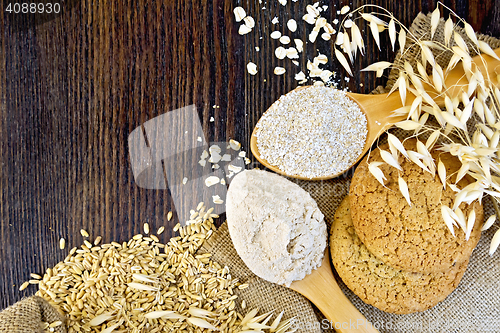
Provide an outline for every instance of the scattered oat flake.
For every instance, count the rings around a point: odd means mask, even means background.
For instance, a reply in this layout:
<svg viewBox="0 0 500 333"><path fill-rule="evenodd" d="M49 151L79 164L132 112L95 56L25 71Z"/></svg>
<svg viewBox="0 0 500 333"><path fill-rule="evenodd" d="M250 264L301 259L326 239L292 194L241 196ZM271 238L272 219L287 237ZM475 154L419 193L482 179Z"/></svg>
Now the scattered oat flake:
<svg viewBox="0 0 500 333"><path fill-rule="evenodd" d="M209 119L210 122L214 122L214 117L210 117L210 121Z"/></svg>
<svg viewBox="0 0 500 333"><path fill-rule="evenodd" d="M323 70L320 75L320 77L325 83L329 81L330 77L334 74L331 71L327 70Z"/></svg>
<svg viewBox="0 0 500 333"><path fill-rule="evenodd" d="M295 60L292 60L292 63L297 66L299 66L299 62Z"/></svg>
<svg viewBox="0 0 500 333"><path fill-rule="evenodd" d="M261 49L257 46L256 45L255 49L258 53L260 50Z"/></svg>
<svg viewBox="0 0 500 333"><path fill-rule="evenodd" d="M241 171L242 169L242 167L235 166L230 164L228 167L228 170L234 172L232 173L237 173Z"/></svg>
<svg viewBox="0 0 500 333"><path fill-rule="evenodd" d="M241 151L238 155L238 156L243 157L247 156L246 155L246 152L245 151Z"/></svg>
<svg viewBox="0 0 500 333"><path fill-rule="evenodd" d="M236 141L237 140L230 139L229 144L230 144L230 148L236 151L238 151L241 147L241 146L240 142Z"/></svg>
<svg viewBox="0 0 500 333"><path fill-rule="evenodd" d="M279 39L282 35L280 31L273 31L270 35L271 38L274 39Z"/></svg>
<svg viewBox="0 0 500 333"><path fill-rule="evenodd" d="M323 40L327 41L331 39L331 35L330 34L325 32L325 33L322 34L321 37Z"/></svg>
<svg viewBox="0 0 500 333"><path fill-rule="evenodd" d="M185 185L187 182L188 180L185 176L182 181L183 184Z"/></svg>
<svg viewBox="0 0 500 333"><path fill-rule="evenodd" d="M242 24L239 28L238 32L240 35L244 35L252 31L253 30L246 25L247 24Z"/></svg>
<svg viewBox="0 0 500 333"><path fill-rule="evenodd" d="M314 31L313 29L309 35L309 40L312 44L313 43L315 42L318 35L318 31Z"/></svg>
<svg viewBox="0 0 500 333"><path fill-rule="evenodd" d="M278 67L280 66L274 68L274 74L277 75L281 75L285 73L286 71L286 69L282 67Z"/></svg>
<svg viewBox="0 0 500 333"><path fill-rule="evenodd" d="M230 162L231 160L231 155L229 154L224 154L221 159L221 161L225 161Z"/></svg>
<svg viewBox="0 0 500 333"><path fill-rule="evenodd" d="M292 47L291 47L286 50L286 56L290 59L295 59L299 58L299 57L298 53L296 49Z"/></svg>
<svg viewBox="0 0 500 333"><path fill-rule="evenodd" d="M280 46L281 47L276 48L275 51L275 56L279 59L283 59L287 56L287 52L286 49Z"/></svg>
<svg viewBox="0 0 500 333"><path fill-rule="evenodd" d="M220 182L222 185L226 185L226 183L225 179L221 179Z"/></svg>
<svg viewBox="0 0 500 333"><path fill-rule="evenodd" d="M252 29L255 27L255 23L254 19L250 16L248 16L244 18L245 25L249 28Z"/></svg>
<svg viewBox="0 0 500 333"><path fill-rule="evenodd" d="M295 32L297 29L297 22L293 19L291 19L287 21L287 25L288 29L292 32Z"/></svg>
<svg viewBox="0 0 500 333"><path fill-rule="evenodd" d="M202 138L199 136L198 135L197 140L198 142L202 142Z"/></svg>
<svg viewBox="0 0 500 333"><path fill-rule="evenodd" d="M278 0L281 5L286 6L287 2L287 0Z"/></svg>
<svg viewBox="0 0 500 333"><path fill-rule="evenodd" d="M235 7L233 11L235 16L236 22L240 22L242 20L246 17L246 13L244 9L245 8L239 7Z"/></svg>
<svg viewBox="0 0 500 333"><path fill-rule="evenodd" d="M349 12L350 8L350 7L346 5L347 6L343 6L340 11L340 14L344 15L345 14Z"/></svg>
<svg viewBox="0 0 500 333"><path fill-rule="evenodd" d="M257 65L255 63L251 62L250 61L247 65L247 69L248 73L252 75L256 75L258 71L257 70Z"/></svg>
<svg viewBox="0 0 500 333"><path fill-rule="evenodd" d="M213 200L214 203L217 204L223 204L224 202L220 197L219 195L214 195L216 196L212 196Z"/></svg>
<svg viewBox="0 0 500 333"><path fill-rule="evenodd" d="M296 74L295 75L295 80L300 81L305 80L306 78L306 77L303 71L300 72Z"/></svg>
<svg viewBox="0 0 500 333"><path fill-rule="evenodd" d="M275 24L279 23L279 19L276 17L274 17L271 22L271 23Z"/></svg>
<svg viewBox="0 0 500 333"><path fill-rule="evenodd" d="M303 50L303 41L300 39L294 39L294 40L296 47L296 48L298 52L302 52Z"/></svg>

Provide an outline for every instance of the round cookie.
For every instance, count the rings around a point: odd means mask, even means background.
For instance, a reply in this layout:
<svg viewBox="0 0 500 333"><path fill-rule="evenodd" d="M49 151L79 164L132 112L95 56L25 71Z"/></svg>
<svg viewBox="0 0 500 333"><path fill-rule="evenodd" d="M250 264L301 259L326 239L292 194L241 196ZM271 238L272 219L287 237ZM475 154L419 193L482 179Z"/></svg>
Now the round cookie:
<svg viewBox="0 0 500 333"><path fill-rule="evenodd" d="M365 157L356 170L352 179L350 190L351 213L356 232L369 251L385 263L395 268L422 273L442 272L452 269L454 265L468 259L479 240L481 234L480 230L483 218L482 206L476 202L469 206L462 203L460 207L467 218L472 208L476 214L476 222L469 240L465 241L465 233L459 228L455 227L455 236L450 232L441 215L441 205L452 206L456 193L448 186L444 189L437 175L433 176L412 162L400 157L401 172L385 163L379 167L387 179L383 187L368 170L367 157ZM433 152L435 160L441 159L447 170L447 175L452 175L462 166L457 158L448 153ZM399 190L398 179L399 174L408 185L412 205L410 207ZM370 162L382 161L379 149L370 152ZM405 149L416 151L416 139L411 139L404 142ZM463 189L471 180L465 177L459 182L458 187ZM380 148L388 150L387 145Z"/></svg>
<svg viewBox="0 0 500 333"><path fill-rule="evenodd" d="M446 272L426 274L410 272L393 268L378 259L368 251L355 232L349 210L349 197L346 197L337 210L333 221L330 240L331 257L337 272L347 286L352 291L365 302L378 308L383 311L400 314L405 314L427 310L443 300L457 287L467 267L468 260L458 264Z"/></svg>

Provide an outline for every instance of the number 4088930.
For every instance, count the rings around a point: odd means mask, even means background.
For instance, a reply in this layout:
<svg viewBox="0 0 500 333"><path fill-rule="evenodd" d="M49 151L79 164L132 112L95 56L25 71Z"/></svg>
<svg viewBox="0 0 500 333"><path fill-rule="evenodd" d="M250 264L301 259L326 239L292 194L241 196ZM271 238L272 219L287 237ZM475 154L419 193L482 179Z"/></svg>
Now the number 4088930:
<svg viewBox="0 0 500 333"><path fill-rule="evenodd" d="M10 13L14 13L19 14L17 13L29 14L27 13L36 14L49 14L54 13L58 14L61 10L61 7L59 3L9 3L7 6L5 11Z"/></svg>

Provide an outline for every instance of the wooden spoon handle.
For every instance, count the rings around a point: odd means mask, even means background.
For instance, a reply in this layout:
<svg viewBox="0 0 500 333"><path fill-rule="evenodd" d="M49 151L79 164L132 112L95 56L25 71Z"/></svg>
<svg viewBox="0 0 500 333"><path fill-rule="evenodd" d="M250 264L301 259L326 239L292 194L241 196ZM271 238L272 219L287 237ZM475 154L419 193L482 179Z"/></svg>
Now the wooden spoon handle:
<svg viewBox="0 0 500 333"><path fill-rule="evenodd" d="M322 266L304 278L303 280L292 283L291 288L307 298L318 307L328 320L329 327L334 328L336 332L346 333L350 332L367 333L379 333L356 308L344 294L338 285L333 275L327 250L323 259ZM322 328L327 323L321 322Z"/></svg>

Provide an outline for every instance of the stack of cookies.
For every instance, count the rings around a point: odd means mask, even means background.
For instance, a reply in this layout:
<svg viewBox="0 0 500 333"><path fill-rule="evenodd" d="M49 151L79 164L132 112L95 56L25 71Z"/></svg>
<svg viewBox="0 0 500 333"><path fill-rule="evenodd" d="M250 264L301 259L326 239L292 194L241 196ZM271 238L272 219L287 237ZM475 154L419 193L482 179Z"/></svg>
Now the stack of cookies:
<svg viewBox="0 0 500 333"><path fill-rule="evenodd" d="M453 206L456 193L448 185L445 189L439 179L413 163L402 158L400 160L402 171L396 169L385 164L380 167L386 177L385 186L381 185L368 170L367 157L358 166L352 179L349 196L345 198L335 214L330 240L332 260L337 272L347 286L365 302L387 312L402 314L423 311L432 307L447 297L458 285L466 270L469 258L480 238L483 215L482 206L476 202L470 205L463 204L459 206L466 218L473 208L476 214L476 223L468 241L460 228L455 228L455 237L444 223L441 213L441 205ZM449 183L453 183L453 179L461 164L457 158L447 153L437 152L432 154L436 162L439 158L446 166ZM411 207L399 190L398 179L399 175L405 180L408 186L411 202ZM374 149L369 157L370 162L382 161L379 149ZM412 139L403 143L407 150L416 150L416 140ZM461 188L474 181L465 177L455 185ZM388 150L388 146L379 148Z"/></svg>

